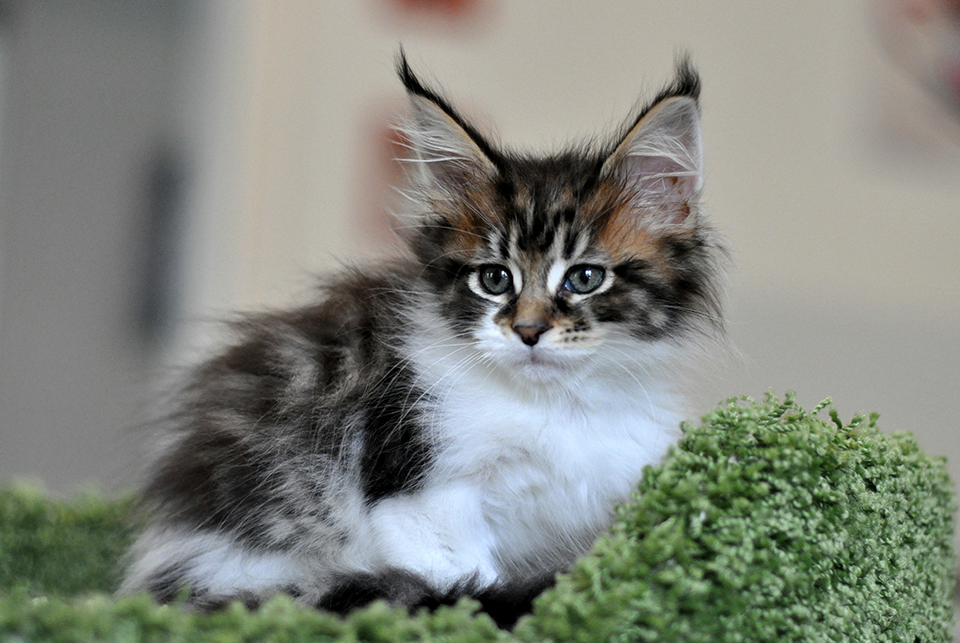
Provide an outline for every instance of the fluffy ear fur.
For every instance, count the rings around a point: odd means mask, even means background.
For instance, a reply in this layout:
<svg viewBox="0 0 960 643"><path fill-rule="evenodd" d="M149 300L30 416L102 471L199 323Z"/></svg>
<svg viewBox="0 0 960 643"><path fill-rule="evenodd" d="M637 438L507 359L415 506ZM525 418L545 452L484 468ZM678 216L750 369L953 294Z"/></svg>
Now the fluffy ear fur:
<svg viewBox="0 0 960 643"><path fill-rule="evenodd" d="M690 217L703 183L702 154L698 103L699 80L688 64L680 63L676 85L664 92L638 119L603 165L602 176L621 180L627 188L627 198L640 215L660 224L684 224Z"/></svg>
<svg viewBox="0 0 960 643"><path fill-rule="evenodd" d="M411 106L411 118L404 124L403 131L415 156L412 160L420 166L416 176L424 187L433 188L446 193L456 192L467 182L481 178L491 178L496 172L496 153L480 134L459 115L446 100L423 84L412 71L402 51L398 55L397 71L407 91Z"/></svg>

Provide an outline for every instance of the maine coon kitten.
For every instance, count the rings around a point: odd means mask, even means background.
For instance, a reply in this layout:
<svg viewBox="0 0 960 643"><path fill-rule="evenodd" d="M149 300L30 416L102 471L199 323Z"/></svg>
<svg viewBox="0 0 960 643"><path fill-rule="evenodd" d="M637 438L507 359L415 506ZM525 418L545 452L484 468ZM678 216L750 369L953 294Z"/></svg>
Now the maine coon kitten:
<svg viewBox="0 0 960 643"><path fill-rule="evenodd" d="M608 143L538 157L509 153L482 136L446 100L419 80L401 55L397 69L409 95L412 114L406 128L413 162L407 230L410 257L376 269L345 273L324 288L316 304L297 310L251 317L236 325L236 343L196 369L144 493L152 518L134 548L124 591L147 590L167 602L187 587L191 603L208 608L236 598L253 605L278 592L288 592L304 603L341 611L379 597L410 606L436 604L467 593L478 597L501 624L511 623L534 595L587 549L638 484L644 466L658 461L677 435L681 417L671 372L693 346L719 329L720 246L698 206L702 182L697 75L687 62L679 63L676 79Z"/></svg>

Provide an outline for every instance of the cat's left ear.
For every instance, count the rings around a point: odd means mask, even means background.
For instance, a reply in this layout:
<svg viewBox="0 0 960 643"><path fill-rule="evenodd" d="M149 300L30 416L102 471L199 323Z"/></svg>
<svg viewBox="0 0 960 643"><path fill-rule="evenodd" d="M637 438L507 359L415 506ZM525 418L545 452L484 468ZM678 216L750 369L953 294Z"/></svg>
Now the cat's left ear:
<svg viewBox="0 0 960 643"><path fill-rule="evenodd" d="M627 199L640 215L655 224L677 224L692 223L695 203L703 184L702 153L699 110L695 95L668 95L653 105L628 132L603 165L601 172L602 177L618 179L625 187Z"/></svg>

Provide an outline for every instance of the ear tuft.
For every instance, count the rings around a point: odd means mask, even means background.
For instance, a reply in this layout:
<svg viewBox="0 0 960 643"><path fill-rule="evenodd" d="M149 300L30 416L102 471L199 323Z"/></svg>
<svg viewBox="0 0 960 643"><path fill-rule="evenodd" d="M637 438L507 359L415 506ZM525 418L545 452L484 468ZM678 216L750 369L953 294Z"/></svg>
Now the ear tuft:
<svg viewBox="0 0 960 643"><path fill-rule="evenodd" d="M466 183L474 179L492 176L496 171L497 154L486 140L454 110L452 106L436 91L426 86L413 72L401 49L397 62L397 73L406 88L411 108L411 118L402 124L403 133L414 153L414 158L408 160L418 163L421 170L415 174L425 187L436 189L442 192L455 192Z"/></svg>

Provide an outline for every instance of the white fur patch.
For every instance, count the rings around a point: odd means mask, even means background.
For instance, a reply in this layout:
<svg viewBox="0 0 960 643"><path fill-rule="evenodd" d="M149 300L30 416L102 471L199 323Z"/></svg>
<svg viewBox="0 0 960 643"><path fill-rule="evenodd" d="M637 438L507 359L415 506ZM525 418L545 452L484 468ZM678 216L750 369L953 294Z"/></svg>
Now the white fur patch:
<svg viewBox="0 0 960 643"><path fill-rule="evenodd" d="M559 291L564 282L567 269L567 262L560 260L554 263L548 272L546 284L548 291L554 293Z"/></svg>
<svg viewBox="0 0 960 643"><path fill-rule="evenodd" d="M183 578L197 589L217 594L232 595L241 590L252 591L275 590L302 582L308 574L306 569L292 555L272 552L257 552L235 543L224 535L208 532L186 532L173 528L151 530L142 535L133 552L138 555L129 572L122 591L133 591L145 587L152 576L171 568L179 568Z"/></svg>
<svg viewBox="0 0 960 643"><path fill-rule="evenodd" d="M442 590L450 589L459 581L472 578L483 587L495 582L498 576L492 553L496 542L482 511L482 503L475 487L460 480L443 485L431 485L420 492L384 499L371 509L366 530L354 542L367 549L368 567L396 567L415 571L425 577L431 585Z"/></svg>

